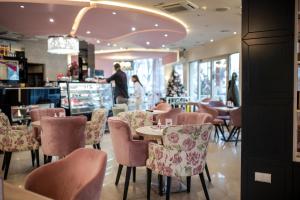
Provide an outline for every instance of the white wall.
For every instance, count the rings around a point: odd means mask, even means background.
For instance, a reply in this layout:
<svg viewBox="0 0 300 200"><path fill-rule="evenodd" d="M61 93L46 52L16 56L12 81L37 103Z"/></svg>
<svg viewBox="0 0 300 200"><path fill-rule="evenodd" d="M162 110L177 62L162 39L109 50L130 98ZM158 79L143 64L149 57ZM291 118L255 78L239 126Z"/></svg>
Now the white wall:
<svg viewBox="0 0 300 200"><path fill-rule="evenodd" d="M56 74L61 73L66 74L67 67L68 63L68 60L67 55L61 55L49 54L47 51L47 40L25 40L21 42L21 45L25 51L25 56L28 60L28 63L37 63L44 64L45 66L45 79L48 77L49 80L56 81Z"/></svg>

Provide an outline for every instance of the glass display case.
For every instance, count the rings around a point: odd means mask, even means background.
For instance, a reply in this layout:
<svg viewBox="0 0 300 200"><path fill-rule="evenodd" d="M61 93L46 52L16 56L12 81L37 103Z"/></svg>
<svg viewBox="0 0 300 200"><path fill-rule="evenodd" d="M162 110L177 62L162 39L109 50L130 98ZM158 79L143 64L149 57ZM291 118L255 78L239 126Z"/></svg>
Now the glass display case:
<svg viewBox="0 0 300 200"><path fill-rule="evenodd" d="M113 97L111 84L86 83L60 83L61 93L61 106L70 111L70 115L74 115L91 113L94 109L101 108L106 108L107 110L111 110L113 103Z"/></svg>

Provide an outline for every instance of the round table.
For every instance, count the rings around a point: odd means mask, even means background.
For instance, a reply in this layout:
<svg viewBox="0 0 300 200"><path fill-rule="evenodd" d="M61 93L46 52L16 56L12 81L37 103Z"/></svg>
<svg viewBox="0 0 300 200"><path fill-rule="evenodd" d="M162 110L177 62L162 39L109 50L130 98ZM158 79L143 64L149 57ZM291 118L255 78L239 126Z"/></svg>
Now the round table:
<svg viewBox="0 0 300 200"><path fill-rule="evenodd" d="M137 134L144 137L145 140L155 140L161 142L161 141L163 134L163 128L165 127L162 127L160 128L154 125L150 126L146 126L137 128L136 131Z"/></svg>

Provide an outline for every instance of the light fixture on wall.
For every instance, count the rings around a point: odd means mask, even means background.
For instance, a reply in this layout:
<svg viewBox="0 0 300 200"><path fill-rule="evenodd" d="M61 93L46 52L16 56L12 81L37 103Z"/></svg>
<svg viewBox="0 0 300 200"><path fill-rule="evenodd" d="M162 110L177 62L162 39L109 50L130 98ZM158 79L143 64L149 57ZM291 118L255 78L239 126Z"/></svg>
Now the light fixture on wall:
<svg viewBox="0 0 300 200"><path fill-rule="evenodd" d="M70 36L49 36L48 39L48 53L55 54L78 54L79 52L79 42L78 38Z"/></svg>

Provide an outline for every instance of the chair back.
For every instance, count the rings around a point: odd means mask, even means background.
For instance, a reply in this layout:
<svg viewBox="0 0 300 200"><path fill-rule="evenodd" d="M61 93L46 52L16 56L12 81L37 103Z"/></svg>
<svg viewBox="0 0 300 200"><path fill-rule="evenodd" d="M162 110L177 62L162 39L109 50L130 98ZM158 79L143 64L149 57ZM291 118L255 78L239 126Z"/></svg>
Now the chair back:
<svg viewBox="0 0 300 200"><path fill-rule="evenodd" d="M129 153L130 141L132 141L132 137L130 128L128 124L128 123L117 117L110 117L108 120L108 124L110 132L113 147L117 163L121 164L122 165L128 166L130 160Z"/></svg>
<svg viewBox="0 0 300 200"><path fill-rule="evenodd" d="M193 112L191 113L184 112L179 114L178 113L177 120L177 125L183 125L194 124L198 124L211 123L213 121L213 117L210 114L206 113Z"/></svg>
<svg viewBox="0 0 300 200"><path fill-rule="evenodd" d="M156 119L157 121L160 120L161 124L165 125L166 121L166 119L172 119L172 123L175 125L177 125L177 117L182 111L182 109L180 108L175 108L168 111L168 112L157 115Z"/></svg>
<svg viewBox="0 0 300 200"><path fill-rule="evenodd" d="M11 126L10 122L8 118L5 114L6 113L2 113L1 111L0 116L0 134L5 134L9 131L11 130Z"/></svg>
<svg viewBox="0 0 300 200"><path fill-rule="evenodd" d="M232 110L231 112L230 110L230 115L231 121L233 126L238 127L242 127L241 118L241 106L240 108Z"/></svg>
<svg viewBox="0 0 300 200"><path fill-rule="evenodd" d="M31 121L33 122L35 121L39 121L43 118L41 117L54 117L55 115L59 116L60 113L64 113L65 116L65 109L63 108L38 108L36 109L32 109L30 112Z"/></svg>
<svg viewBox="0 0 300 200"><path fill-rule="evenodd" d="M101 195L102 187L105 174L107 159L107 155L105 152L97 150L80 148L76 150L66 157L56 162L45 165L38 168L31 172L27 177L25 183L25 189L43 195L52 199L87 200L99 200Z"/></svg>
<svg viewBox="0 0 300 200"><path fill-rule="evenodd" d="M180 170L175 170L175 176L188 176L201 174L203 170L206 162L206 158L207 150L211 132L213 128L213 124L203 124L201 125L182 125L172 126L168 127L163 130L163 140L164 148L170 151L178 152L171 162L177 164L176 169L183 168ZM164 163L165 166L168 166L168 163Z"/></svg>
<svg viewBox="0 0 300 200"><path fill-rule="evenodd" d="M74 116L70 117L58 117L60 118L52 117L43 117L41 120L41 126L42 132L41 136L42 148L44 154L50 156L57 156L61 157L65 156L69 154L76 149L80 148L85 146L85 129L87 118L84 116Z"/></svg>
<svg viewBox="0 0 300 200"><path fill-rule="evenodd" d="M106 109L97 109L92 112L91 122L93 127L94 127L96 131L99 131L102 136L105 130L106 118Z"/></svg>
<svg viewBox="0 0 300 200"><path fill-rule="evenodd" d="M215 109L207 105L199 104L199 108L197 112L210 114L213 118L214 120L218 115L218 111Z"/></svg>
<svg viewBox="0 0 300 200"><path fill-rule="evenodd" d="M156 110L169 111L172 109L171 105L167 103L159 103L154 109Z"/></svg>
<svg viewBox="0 0 300 200"><path fill-rule="evenodd" d="M132 133L135 133L135 130L140 127L153 125L153 114L149 112L143 111L129 111L125 112L119 113L117 117L126 122L127 122L130 128Z"/></svg>

